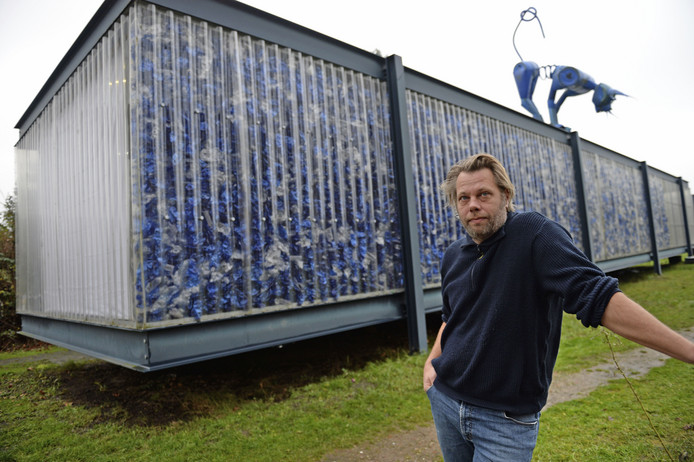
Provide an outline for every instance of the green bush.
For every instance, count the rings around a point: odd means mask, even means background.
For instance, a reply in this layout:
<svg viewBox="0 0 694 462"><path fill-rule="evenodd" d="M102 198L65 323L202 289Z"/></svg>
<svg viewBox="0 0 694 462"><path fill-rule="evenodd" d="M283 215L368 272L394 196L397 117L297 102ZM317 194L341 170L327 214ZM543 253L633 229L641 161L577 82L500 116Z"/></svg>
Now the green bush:
<svg viewBox="0 0 694 462"><path fill-rule="evenodd" d="M0 214L0 350L11 349L23 340L17 334L21 326L20 319L16 312L15 272L16 268L15 257L15 215L16 205L14 196L10 195L5 200L3 205L4 209Z"/></svg>

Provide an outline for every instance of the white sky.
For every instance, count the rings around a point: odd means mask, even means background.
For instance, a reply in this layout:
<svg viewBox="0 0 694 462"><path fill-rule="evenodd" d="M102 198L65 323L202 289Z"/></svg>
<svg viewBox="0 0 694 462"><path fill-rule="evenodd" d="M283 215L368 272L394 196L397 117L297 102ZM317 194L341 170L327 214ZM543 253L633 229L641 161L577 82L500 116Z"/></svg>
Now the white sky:
<svg viewBox="0 0 694 462"><path fill-rule="evenodd" d="M688 181L694 193L694 154L688 135L694 126L694 0L457 0L352 0L340 2L321 0L249 0L245 3L363 49L401 56L405 66L525 114L511 73L518 59L511 40L522 10L535 6L546 36L543 40L537 21L522 23L516 36L516 45L523 58L544 65L570 65L582 70L596 79L631 96L615 100L612 114L595 113L590 94L569 98L559 112L559 122L579 132L579 136ZM101 0L0 0L0 61L5 70L0 75L0 202L14 190L14 149L19 133L13 128L73 42L101 4ZM546 101L550 82L539 81L534 100L544 118L548 120Z"/></svg>

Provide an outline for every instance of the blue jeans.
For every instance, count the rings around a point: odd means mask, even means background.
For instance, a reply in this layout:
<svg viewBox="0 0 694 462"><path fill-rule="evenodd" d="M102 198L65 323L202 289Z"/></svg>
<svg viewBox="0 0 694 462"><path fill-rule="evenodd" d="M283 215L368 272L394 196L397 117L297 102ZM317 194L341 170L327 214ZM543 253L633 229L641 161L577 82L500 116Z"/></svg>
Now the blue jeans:
<svg viewBox="0 0 694 462"><path fill-rule="evenodd" d="M431 404L431 408L439 442L445 462L482 461L530 461L537 441L540 413L518 416L503 412L462 403L447 396L432 386L427 392Z"/></svg>

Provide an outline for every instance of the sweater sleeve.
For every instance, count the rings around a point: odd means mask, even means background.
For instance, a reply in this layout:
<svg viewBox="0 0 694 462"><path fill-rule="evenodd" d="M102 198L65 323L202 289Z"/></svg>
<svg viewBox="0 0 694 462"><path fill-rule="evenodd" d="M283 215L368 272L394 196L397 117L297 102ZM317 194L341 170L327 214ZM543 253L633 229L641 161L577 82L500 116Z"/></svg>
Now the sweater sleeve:
<svg viewBox="0 0 694 462"><path fill-rule="evenodd" d="M600 325L601 320L608 303L614 294L619 291L617 279L605 275L603 271L592 262L575 246L568 232L558 224L550 220L546 220L539 229L534 239L533 248L533 266L539 277L539 282L544 290L559 295L563 300L563 310L569 313L575 314L585 327L596 327Z"/></svg>

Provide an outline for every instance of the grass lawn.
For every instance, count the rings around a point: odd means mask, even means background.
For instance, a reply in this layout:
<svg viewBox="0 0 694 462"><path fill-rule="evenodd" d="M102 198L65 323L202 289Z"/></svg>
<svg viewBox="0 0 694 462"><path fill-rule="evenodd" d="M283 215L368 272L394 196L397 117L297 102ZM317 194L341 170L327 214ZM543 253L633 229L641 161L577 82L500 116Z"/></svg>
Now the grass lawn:
<svg viewBox="0 0 694 462"><path fill-rule="evenodd" d="M101 362L68 363L60 366L39 362L0 366L0 461L126 461L171 460L316 461L336 449L348 447L431 422L427 398L421 390L422 355L407 355L406 327L402 322L386 325L184 367L144 374ZM625 381L619 379L582 400L558 404L544 413L535 460L613 461L618 460L670 460ZM656 369L633 384L674 460L685 452L694 457L694 367L670 359L664 367ZM646 268L620 274L621 289L671 326L677 329L694 326L694 265L667 265L659 278ZM602 332L583 328L579 322L566 315L557 369L568 372L598 365L611 357ZM437 330L436 316L430 316L430 339ZM626 340L617 347L624 350L635 346Z"/></svg>
<svg viewBox="0 0 694 462"><path fill-rule="evenodd" d="M624 380L616 380L594 392L587 398L560 404L549 409L542 416L540 433L534 457L535 461L639 461L691 460L694 453L694 366L670 359L665 366L651 370L646 377L631 382L647 412L648 418ZM689 459L683 458L688 453ZM650 419L655 429L651 427Z"/></svg>

